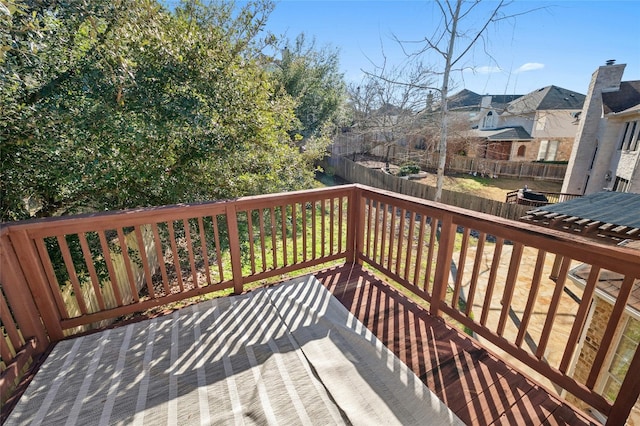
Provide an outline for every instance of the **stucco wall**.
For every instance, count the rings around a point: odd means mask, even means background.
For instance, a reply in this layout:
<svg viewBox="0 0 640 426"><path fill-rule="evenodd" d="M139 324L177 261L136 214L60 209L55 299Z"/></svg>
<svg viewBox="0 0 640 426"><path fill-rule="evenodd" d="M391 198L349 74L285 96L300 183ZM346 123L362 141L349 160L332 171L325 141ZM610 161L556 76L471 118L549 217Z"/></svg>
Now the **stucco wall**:
<svg viewBox="0 0 640 426"><path fill-rule="evenodd" d="M569 138L574 139L578 129L578 120L574 117L581 110L542 110L536 112L536 121L531 132L532 137L541 139L560 138Z"/></svg>

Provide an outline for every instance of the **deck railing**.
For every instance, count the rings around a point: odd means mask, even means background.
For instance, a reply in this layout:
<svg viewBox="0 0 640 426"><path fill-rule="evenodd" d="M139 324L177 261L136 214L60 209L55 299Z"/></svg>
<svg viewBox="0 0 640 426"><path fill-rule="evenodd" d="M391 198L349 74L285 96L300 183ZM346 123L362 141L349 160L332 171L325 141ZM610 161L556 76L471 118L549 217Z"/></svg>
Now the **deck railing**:
<svg viewBox="0 0 640 426"><path fill-rule="evenodd" d="M432 313L450 318L609 417L610 424L623 424L640 393L640 382L633 373L627 375L614 405L598 393L597 380L607 367L608 352L635 280L640 278L640 253L630 249L606 246L572 235L358 185L331 188L243 198L235 200L95 214L6 224L0 232L0 310L5 339L0 339L3 396L20 380L33 358L45 352L50 343L115 318L222 289L241 292L246 284L338 260L365 262L427 301ZM599 273L605 270L617 272L625 278L587 382L582 384L572 378L570 368L586 323ZM559 356L550 356L550 335L557 332L558 310L572 266L582 263L591 264L591 272ZM538 295L549 282L548 275L553 275L551 297L544 302ZM640 369L640 351L636 351L628 371ZM116 274L114 257L123 259L125 274Z"/></svg>

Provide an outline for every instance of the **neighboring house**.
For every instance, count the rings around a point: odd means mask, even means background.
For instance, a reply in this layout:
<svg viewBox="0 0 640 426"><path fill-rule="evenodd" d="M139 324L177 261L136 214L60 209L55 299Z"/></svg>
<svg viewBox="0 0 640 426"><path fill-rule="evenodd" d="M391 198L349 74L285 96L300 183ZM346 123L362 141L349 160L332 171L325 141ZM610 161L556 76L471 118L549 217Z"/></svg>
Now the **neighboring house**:
<svg viewBox="0 0 640 426"><path fill-rule="evenodd" d="M480 118L490 109L499 110L505 109L509 103L523 96L519 94L515 95L481 95L466 89L464 89L448 98L448 109L452 121L463 121L467 123L469 128L476 127Z"/></svg>
<svg viewBox="0 0 640 426"><path fill-rule="evenodd" d="M608 61L607 65L599 67L593 75L581 115L577 135L561 191L567 193L589 194L604 190L640 193L640 81L621 81L626 65Z"/></svg>
<svg viewBox="0 0 640 426"><path fill-rule="evenodd" d="M607 368L603 369L595 384L596 389L606 398L611 401L615 401L624 377L640 340L640 279L636 279L623 314L623 318L615 332L612 343L605 360ZM601 271L597 284L587 323L583 330L574 362L571 368L573 377L581 383L585 383L588 377L597 354L615 304L621 290L622 278L617 274L606 271ZM581 265L570 271L569 278L584 289L591 269L589 265ZM635 405L626 424L635 425L640 424L640 400ZM636 240L625 244L630 247L640 250L640 241ZM598 417L599 413L591 413ZM571 401L580 405L578 401Z"/></svg>
<svg viewBox="0 0 640 426"><path fill-rule="evenodd" d="M555 86L548 86L512 100L506 104L483 98L482 108L476 118L476 122L470 134L475 140L475 150L471 149L469 155L496 160L527 161L568 161L571 152L577 127L577 117L582 109L585 98L582 94Z"/></svg>
<svg viewBox="0 0 640 426"><path fill-rule="evenodd" d="M579 117L585 99L584 95L555 86L548 86L525 95L481 95L465 89L448 98L449 117L448 140L448 151L469 156L494 160L527 161L568 161L571 153ZM370 150L377 144L390 143L428 151L435 151L440 135L440 108L428 100L428 106L416 116L416 120L399 120L400 114L388 106L377 111L372 117L384 118L383 123L372 127L367 138ZM354 145L352 137L335 137L334 152L347 152L341 146Z"/></svg>
<svg viewBox="0 0 640 426"><path fill-rule="evenodd" d="M449 122L449 143L454 144L457 142L460 147L466 147L465 151L466 155L485 157L485 155L477 155L476 150L478 146L482 146L486 152L487 148L485 144L478 144L475 133L470 134L469 130L478 128L480 122L494 115L496 111L501 111L506 109L509 103L523 96L519 94L509 95L481 95L466 89L464 89L448 98ZM433 112L441 113L438 108Z"/></svg>

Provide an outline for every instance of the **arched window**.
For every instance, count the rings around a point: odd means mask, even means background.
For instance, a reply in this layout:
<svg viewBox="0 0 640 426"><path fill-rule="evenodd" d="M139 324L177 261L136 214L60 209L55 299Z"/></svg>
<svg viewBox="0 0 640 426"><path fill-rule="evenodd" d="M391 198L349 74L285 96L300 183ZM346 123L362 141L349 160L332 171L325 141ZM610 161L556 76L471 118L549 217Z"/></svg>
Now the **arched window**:
<svg viewBox="0 0 640 426"><path fill-rule="evenodd" d="M520 147L519 145L517 152L517 156L522 157L524 157L526 152L526 148L525 145L521 145Z"/></svg>
<svg viewBox="0 0 640 426"><path fill-rule="evenodd" d="M490 110L484 118L483 123L483 128L491 128L495 127L495 117L493 112L491 111Z"/></svg>

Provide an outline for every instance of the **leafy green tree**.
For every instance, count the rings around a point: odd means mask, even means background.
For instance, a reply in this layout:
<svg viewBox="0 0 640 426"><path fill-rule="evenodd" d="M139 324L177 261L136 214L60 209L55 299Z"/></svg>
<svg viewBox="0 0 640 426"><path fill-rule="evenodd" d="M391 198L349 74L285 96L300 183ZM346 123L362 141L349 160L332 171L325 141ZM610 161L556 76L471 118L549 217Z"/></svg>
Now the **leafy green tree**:
<svg viewBox="0 0 640 426"><path fill-rule="evenodd" d="M274 72L275 85L277 93L285 93L295 100L295 125L289 132L291 139L300 142L311 156L315 157L321 153L329 142L329 139L344 120L346 96L346 86L342 75L339 71L339 58L338 51L328 47L318 48L314 40L309 41L304 34L299 34L293 42L288 40L282 50L281 59L275 61Z"/></svg>
<svg viewBox="0 0 640 426"><path fill-rule="evenodd" d="M16 220L30 215L43 216L234 197L242 195L302 188L312 185L313 173L308 155L302 155L288 135L295 120L292 97L275 92L268 71L257 61L258 37L273 6L270 1L249 1L240 8L226 3L205 6L197 1L183 2L172 12L152 0L37 2L12 0L3 3L0 87L0 148L2 188L2 220Z"/></svg>

